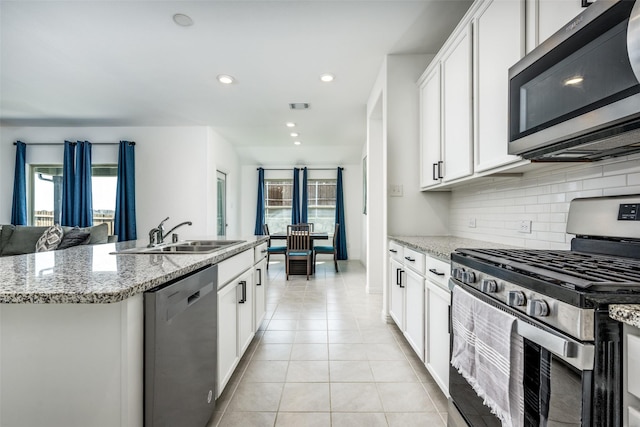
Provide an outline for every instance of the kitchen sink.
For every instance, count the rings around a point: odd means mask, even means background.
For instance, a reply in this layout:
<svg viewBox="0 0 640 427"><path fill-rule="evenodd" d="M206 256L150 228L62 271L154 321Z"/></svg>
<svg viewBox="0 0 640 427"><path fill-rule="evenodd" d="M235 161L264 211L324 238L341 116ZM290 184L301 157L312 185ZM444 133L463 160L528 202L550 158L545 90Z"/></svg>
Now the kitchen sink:
<svg viewBox="0 0 640 427"><path fill-rule="evenodd" d="M202 254L206 254L221 250L232 245L245 242L244 240L189 240L181 242L155 246L156 247L141 247L121 250L113 253L118 254Z"/></svg>

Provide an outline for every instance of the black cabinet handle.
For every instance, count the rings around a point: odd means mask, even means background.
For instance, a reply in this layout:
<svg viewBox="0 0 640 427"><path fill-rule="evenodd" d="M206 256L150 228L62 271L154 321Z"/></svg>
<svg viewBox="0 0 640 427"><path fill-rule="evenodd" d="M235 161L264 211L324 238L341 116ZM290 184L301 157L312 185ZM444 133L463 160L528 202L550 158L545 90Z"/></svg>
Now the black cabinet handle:
<svg viewBox="0 0 640 427"><path fill-rule="evenodd" d="M415 258L412 258L408 256L404 258L406 259L406 260L410 262L415 262Z"/></svg>
<svg viewBox="0 0 640 427"><path fill-rule="evenodd" d="M397 268L396 269L396 285L400 286L400 280L401 280L400 276L401 272L401 269Z"/></svg>
<svg viewBox="0 0 640 427"><path fill-rule="evenodd" d="M239 283L242 287L242 296L241 300L237 301L241 304L244 304L246 301L246 281L240 281Z"/></svg>
<svg viewBox="0 0 640 427"><path fill-rule="evenodd" d="M435 269L429 269L429 273L430 272L439 276L443 276L446 274L443 272L439 272Z"/></svg>
<svg viewBox="0 0 640 427"><path fill-rule="evenodd" d="M405 287L402 283L402 273L405 271L403 270L399 270L400 272L400 279L399 284L400 288L404 288Z"/></svg>
<svg viewBox="0 0 640 427"><path fill-rule="evenodd" d="M438 177L439 179L443 178L442 165L443 167L443 162L442 160L437 163L438 169Z"/></svg>
<svg viewBox="0 0 640 427"><path fill-rule="evenodd" d="M257 270L259 274L259 282L255 285L257 286L261 286L262 284L262 269L258 268Z"/></svg>
<svg viewBox="0 0 640 427"><path fill-rule="evenodd" d="M397 253L397 250L393 249L390 249L389 252L396 253Z"/></svg>
<svg viewBox="0 0 640 427"><path fill-rule="evenodd" d="M436 181L440 178L438 178L436 172L438 165L438 163L433 163L432 168L432 177L434 181Z"/></svg>

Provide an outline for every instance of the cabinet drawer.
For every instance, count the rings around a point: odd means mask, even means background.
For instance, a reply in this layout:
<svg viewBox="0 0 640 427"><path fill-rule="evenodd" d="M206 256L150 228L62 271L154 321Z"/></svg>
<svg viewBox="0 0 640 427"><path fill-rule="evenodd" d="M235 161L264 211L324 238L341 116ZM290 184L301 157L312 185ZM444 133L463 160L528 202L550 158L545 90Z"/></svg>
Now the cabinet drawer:
<svg viewBox="0 0 640 427"><path fill-rule="evenodd" d="M220 289L231 280L238 276L248 269L251 268L254 262L254 254L253 250L247 250L223 261L218 264L218 289Z"/></svg>
<svg viewBox="0 0 640 427"><path fill-rule="evenodd" d="M388 249L390 258L395 260L399 262L403 262L404 258L403 260L404 247L398 243L394 241L389 241L388 245Z"/></svg>
<svg viewBox="0 0 640 427"><path fill-rule="evenodd" d="M420 274L424 276L425 274L425 254L405 247L403 255L403 261L404 265L410 268Z"/></svg>
<svg viewBox="0 0 640 427"><path fill-rule="evenodd" d="M254 247L254 263L257 263L264 258L266 258L268 245L267 242L264 242Z"/></svg>
<svg viewBox="0 0 640 427"><path fill-rule="evenodd" d="M427 279L439 285L444 289L448 289L448 280L450 276L450 264L435 258L430 257L426 257L426 275Z"/></svg>

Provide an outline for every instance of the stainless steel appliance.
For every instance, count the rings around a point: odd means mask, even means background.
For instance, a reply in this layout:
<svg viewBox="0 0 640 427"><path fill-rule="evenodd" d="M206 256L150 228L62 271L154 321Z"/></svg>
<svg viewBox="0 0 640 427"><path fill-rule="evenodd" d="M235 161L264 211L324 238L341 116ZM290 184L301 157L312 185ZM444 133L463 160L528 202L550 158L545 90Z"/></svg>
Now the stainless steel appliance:
<svg viewBox="0 0 640 427"><path fill-rule="evenodd" d="M217 324L217 266L212 266L144 293L145 314L144 337L144 427L175 427L205 427L215 408Z"/></svg>
<svg viewBox="0 0 640 427"><path fill-rule="evenodd" d="M589 161L632 153L640 150L640 1L628 0L599 0L509 69L509 153L540 161Z"/></svg>
<svg viewBox="0 0 640 427"><path fill-rule="evenodd" d="M640 195L577 199L571 202L566 232L574 235L570 250L482 249L457 249L452 255L452 278L449 286L459 286L476 297L516 317L517 334L523 337L524 345L524 426L622 426L622 325L608 316L608 305L615 303L640 303ZM464 378L452 366L449 386L450 396L449 425L502 426L497 417L493 416Z"/></svg>

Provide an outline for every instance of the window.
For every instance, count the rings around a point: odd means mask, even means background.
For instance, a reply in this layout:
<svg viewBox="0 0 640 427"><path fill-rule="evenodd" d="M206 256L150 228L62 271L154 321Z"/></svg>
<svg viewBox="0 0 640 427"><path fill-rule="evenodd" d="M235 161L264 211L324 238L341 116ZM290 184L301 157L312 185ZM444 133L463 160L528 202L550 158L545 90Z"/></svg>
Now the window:
<svg viewBox="0 0 640 427"><path fill-rule="evenodd" d="M38 226L46 226L60 223L62 200L62 165L31 165L30 170L30 188L31 224ZM92 191L93 213L93 225L107 223L109 230L109 234L113 234L117 179L117 165L92 165Z"/></svg>
<svg viewBox="0 0 640 427"><path fill-rule="evenodd" d="M337 181L334 179L325 179L321 180L311 179L307 179L308 203L308 222L314 223L314 231L321 232L333 233L335 224L336 192Z"/></svg>
<svg viewBox="0 0 640 427"><path fill-rule="evenodd" d="M292 200L293 180L269 180L265 179L265 222L269 227L271 233L280 232L286 232L287 226L291 223L292 205Z"/></svg>
<svg viewBox="0 0 640 427"><path fill-rule="evenodd" d="M332 233L335 225L336 179L307 179L308 201L308 222L314 223L314 231ZM292 200L293 180L265 180L265 221L269 226L270 232L286 232L286 228L291 222Z"/></svg>

